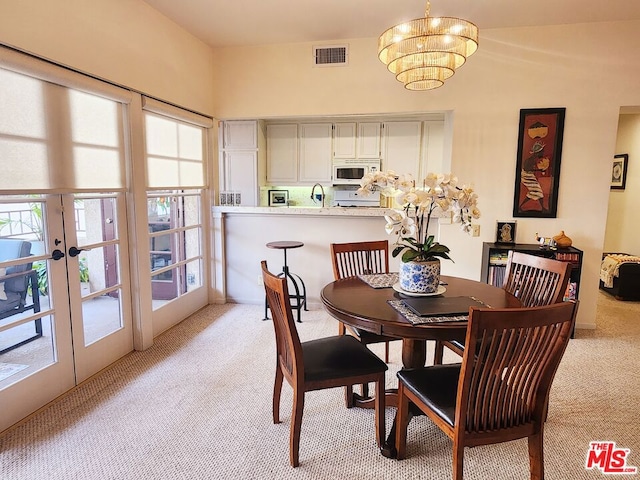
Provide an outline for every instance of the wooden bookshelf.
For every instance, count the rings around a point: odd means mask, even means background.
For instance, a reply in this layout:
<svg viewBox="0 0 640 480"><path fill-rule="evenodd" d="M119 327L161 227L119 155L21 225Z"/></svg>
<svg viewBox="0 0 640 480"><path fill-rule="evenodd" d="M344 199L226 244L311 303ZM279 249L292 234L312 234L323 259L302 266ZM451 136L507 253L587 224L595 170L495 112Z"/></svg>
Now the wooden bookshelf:
<svg viewBox="0 0 640 480"><path fill-rule="evenodd" d="M542 248L537 244L501 244L486 242L483 243L481 278L483 282L502 287L508 254L511 250L558 260L571 263L570 279L564 299L578 299L583 254L582 250L573 247L550 249L552 248Z"/></svg>

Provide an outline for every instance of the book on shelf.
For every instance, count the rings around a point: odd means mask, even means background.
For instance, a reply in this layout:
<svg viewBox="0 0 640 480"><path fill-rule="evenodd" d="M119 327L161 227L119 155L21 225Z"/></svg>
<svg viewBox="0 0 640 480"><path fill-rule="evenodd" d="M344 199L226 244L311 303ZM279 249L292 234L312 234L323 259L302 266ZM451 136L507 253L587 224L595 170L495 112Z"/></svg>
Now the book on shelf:
<svg viewBox="0 0 640 480"><path fill-rule="evenodd" d="M508 253L506 252L494 252L490 254L489 260L489 264L492 265L506 265L508 258Z"/></svg>
<svg viewBox="0 0 640 480"><path fill-rule="evenodd" d="M558 252L554 255L557 260L575 263L577 263L580 261L580 257L579 253L571 252Z"/></svg>
<svg viewBox="0 0 640 480"><path fill-rule="evenodd" d="M505 276L506 268L504 265L492 265L489 267L488 278L488 284L501 287L503 285Z"/></svg>

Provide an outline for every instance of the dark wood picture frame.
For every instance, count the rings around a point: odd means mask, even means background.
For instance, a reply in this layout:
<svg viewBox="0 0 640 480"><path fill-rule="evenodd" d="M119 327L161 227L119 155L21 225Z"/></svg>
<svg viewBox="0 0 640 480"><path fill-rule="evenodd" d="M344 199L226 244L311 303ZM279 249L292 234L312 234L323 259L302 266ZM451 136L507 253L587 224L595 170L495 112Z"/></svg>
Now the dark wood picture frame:
<svg viewBox="0 0 640 480"><path fill-rule="evenodd" d="M288 206L288 202L289 190L268 190L268 202L269 206Z"/></svg>
<svg viewBox="0 0 640 480"><path fill-rule="evenodd" d="M514 244L516 236L516 228L517 224L515 221L509 222L497 221L496 230L496 237L495 244Z"/></svg>
<svg viewBox="0 0 640 480"><path fill-rule="evenodd" d="M520 109L520 116L516 173L513 213L513 217L526 217L555 218L557 214L558 192L563 138L564 122L566 108L526 109Z"/></svg>
<svg viewBox="0 0 640 480"><path fill-rule="evenodd" d="M626 185L627 170L628 164L628 154L619 154L614 156L612 166L611 186L610 187L611 190L624 190Z"/></svg>

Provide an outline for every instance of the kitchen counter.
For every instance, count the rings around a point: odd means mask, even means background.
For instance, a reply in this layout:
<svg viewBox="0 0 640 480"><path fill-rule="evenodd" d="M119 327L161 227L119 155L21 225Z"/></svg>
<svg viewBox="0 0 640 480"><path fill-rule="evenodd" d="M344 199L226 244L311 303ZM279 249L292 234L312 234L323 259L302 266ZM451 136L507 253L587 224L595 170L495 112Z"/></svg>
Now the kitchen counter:
<svg viewBox="0 0 640 480"><path fill-rule="evenodd" d="M391 244L396 238L386 235L384 214L389 209L377 207L267 207L217 206L212 208L213 254L216 266L215 271L214 303L232 302L260 304L264 302L264 287L261 282L260 261L267 260L270 271L278 273L282 270L283 260L282 251L267 248L265 244L275 241L302 241L305 247L289 252L288 263L292 272L300 276L305 282L309 306L322 309L319 297L322 287L334 279L329 244L334 243L389 239ZM398 259L393 257L390 261L396 272Z"/></svg>
<svg viewBox="0 0 640 480"><path fill-rule="evenodd" d="M302 207L293 206L291 207L246 207L238 206L234 207L226 206L216 206L211 209L214 217L224 214L246 214L269 215L293 215L316 216L382 217L389 209L385 208L375 207Z"/></svg>

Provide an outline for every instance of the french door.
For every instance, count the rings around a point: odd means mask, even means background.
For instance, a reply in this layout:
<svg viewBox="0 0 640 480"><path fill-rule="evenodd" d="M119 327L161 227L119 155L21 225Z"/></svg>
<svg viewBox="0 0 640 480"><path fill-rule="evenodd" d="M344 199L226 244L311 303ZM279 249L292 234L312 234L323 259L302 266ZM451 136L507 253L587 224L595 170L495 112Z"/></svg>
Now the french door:
<svg viewBox="0 0 640 480"><path fill-rule="evenodd" d="M21 308L0 313L0 403L3 407L0 422L1 431L133 350L133 342L124 193L77 194L0 197L0 248L22 242L22 252L18 258L0 258L0 274L21 269L28 273L33 283L27 286ZM14 298L10 287L6 297ZM0 312L3 300L0 294Z"/></svg>

